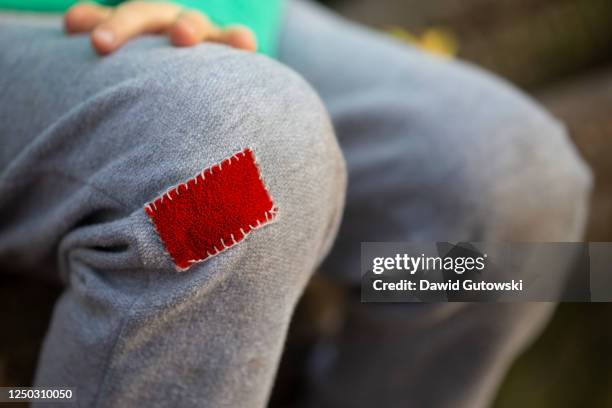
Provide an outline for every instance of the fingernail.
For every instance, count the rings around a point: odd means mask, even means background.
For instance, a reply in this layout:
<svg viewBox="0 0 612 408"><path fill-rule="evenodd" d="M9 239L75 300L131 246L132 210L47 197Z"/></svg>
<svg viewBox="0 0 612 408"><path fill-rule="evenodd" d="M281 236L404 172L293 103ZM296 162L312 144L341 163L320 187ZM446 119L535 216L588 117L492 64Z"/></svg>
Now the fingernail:
<svg viewBox="0 0 612 408"><path fill-rule="evenodd" d="M97 42L101 43L101 45L108 46L112 46L112 45L114 41L115 37L113 32L107 29L102 28L100 29L95 30L94 35L96 39Z"/></svg>

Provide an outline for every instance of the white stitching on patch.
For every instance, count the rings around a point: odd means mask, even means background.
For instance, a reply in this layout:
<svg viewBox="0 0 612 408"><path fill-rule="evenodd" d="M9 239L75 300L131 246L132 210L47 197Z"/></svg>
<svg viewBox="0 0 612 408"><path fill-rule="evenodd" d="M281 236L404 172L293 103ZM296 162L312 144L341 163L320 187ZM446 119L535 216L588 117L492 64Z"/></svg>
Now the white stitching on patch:
<svg viewBox="0 0 612 408"><path fill-rule="evenodd" d="M271 217L270 220L272 221L265 223L261 223L258 219L258 224L254 227L250 225L249 226L251 229L245 232L241 227L240 229L243 235L237 242L234 238L234 234L230 234L233 240L233 244L226 245L221 237L221 249L217 249L215 245L212 245L216 252L211 254L211 253L207 251L207 257L199 259L187 260L191 265L202 262L216 256L220 254L226 250L231 248L236 245L242 241L254 231L263 227L270 224L274 223L277 219L272 218L276 213L278 209L273 205L270 210L269 210L264 213L267 217ZM181 268L177 267L177 270L184 271L189 268Z"/></svg>
<svg viewBox="0 0 612 408"><path fill-rule="evenodd" d="M246 150L252 154L254 163L258 173L258 177L262 184L272 203L272 207L268 210L264 212L265 220L263 224L258 218L255 226L248 224L250 229L246 231L240 226L242 237L236 240L233 233L230 236L233 242L227 246L221 236L220 241L220 251L213 243L214 253L206 251L207 255L205 258L188 260L187 262L191 265L202 262L211 258L238 244L242 241L255 230L259 229L266 225L271 224L277 221L278 209L274 204L275 201L263 179L260 167L254 152L250 148L246 148L231 156L203 170L195 176L171 189L144 206L152 213L158 210L156 202L163 204L163 199L166 195L172 202L171 192L175 191L178 198L180 185L184 185L188 191L188 184L192 179L196 185L198 178L205 180L205 174L208 170L212 176L213 170L217 166L221 171L223 163L232 164L232 157L238 161L242 158L246 157ZM151 218L148 217L157 233L159 239L161 240L161 235ZM189 267L183 268L179 267L174 263L178 272L186 271ZM174 260L172 256L168 254L170 258ZM163 241L162 244L165 248Z"/></svg>

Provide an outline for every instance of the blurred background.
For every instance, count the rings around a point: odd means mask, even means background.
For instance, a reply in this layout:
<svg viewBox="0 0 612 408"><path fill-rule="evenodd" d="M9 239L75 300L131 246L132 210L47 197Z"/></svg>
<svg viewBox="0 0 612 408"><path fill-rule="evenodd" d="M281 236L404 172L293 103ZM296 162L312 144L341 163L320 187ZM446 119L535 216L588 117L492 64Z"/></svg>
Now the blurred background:
<svg viewBox="0 0 612 408"><path fill-rule="evenodd" d="M612 241L612 0L325 0L327 5L348 17L447 58L462 58L488 68L524 89L539 100L567 125L576 144L595 172L596 182L587 237L588 241ZM502 385L494 404L495 408L515 408L612 407L612 304L562 304L546 330L516 362ZM24 282L14 278L4 278L0 287L0 321L5 322L0 335L0 386L30 384L38 352L58 290L36 282ZM344 294L330 283L318 278L311 284L298 308L271 403L271 407L292 407L302 391L309 353L324 338L334 335L341 327ZM33 301L23 302L24 293Z"/></svg>

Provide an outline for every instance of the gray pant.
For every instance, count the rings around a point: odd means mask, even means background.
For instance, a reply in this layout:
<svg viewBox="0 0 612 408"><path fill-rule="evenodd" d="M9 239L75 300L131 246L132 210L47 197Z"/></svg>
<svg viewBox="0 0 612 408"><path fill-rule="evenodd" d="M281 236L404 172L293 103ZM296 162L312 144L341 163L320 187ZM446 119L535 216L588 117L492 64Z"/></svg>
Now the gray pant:
<svg viewBox="0 0 612 408"><path fill-rule="evenodd" d="M0 262L3 270L62 280L67 287L57 304L39 363L36 386L76 386L80 406L164 406L257 407L266 405L294 306L314 270L320 269L350 286L358 281L360 241L453 240L580 240L591 183L590 174L560 126L530 100L497 79L463 64L439 60L339 19L309 4L288 3L278 62L208 43L191 49L171 49L165 39L152 37L135 40L111 57L97 58L85 37L65 37L57 26L7 19L0 25ZM355 302L335 358L312 388L312 406L434 406L473 407L487 405L510 362L548 319L550 304L494 305L455 304L362 306ZM257 231L235 247L182 273L176 272L142 207L162 192L246 146L253 149L279 211L278 221ZM345 201L346 170L350 181Z"/></svg>

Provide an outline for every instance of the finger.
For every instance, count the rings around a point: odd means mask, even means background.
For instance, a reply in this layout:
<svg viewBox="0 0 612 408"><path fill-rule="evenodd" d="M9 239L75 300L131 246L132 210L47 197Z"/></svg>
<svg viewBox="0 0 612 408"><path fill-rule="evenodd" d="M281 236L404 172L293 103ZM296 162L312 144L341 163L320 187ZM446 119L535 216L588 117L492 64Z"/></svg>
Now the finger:
<svg viewBox="0 0 612 408"><path fill-rule="evenodd" d="M257 43L255 35L249 28L239 25L235 26L231 26L223 30L218 41L230 46L236 48L248 51L257 51Z"/></svg>
<svg viewBox="0 0 612 408"><path fill-rule="evenodd" d="M175 21L180 13L180 7L174 4L170 3L127 2L117 7L110 17L95 28L92 33L92 43L94 48L101 54L107 54L116 50L129 40L141 34L159 32L168 29Z"/></svg>
<svg viewBox="0 0 612 408"><path fill-rule="evenodd" d="M171 28L169 33L171 44L178 46L192 46L209 39L219 38L221 30L210 21L206 16L199 12L194 10L188 10L181 13Z"/></svg>
<svg viewBox="0 0 612 408"><path fill-rule="evenodd" d="M109 17L112 12L111 8L91 3L81 3L73 6L64 14L64 27L66 32L71 33L77 33L88 32L92 30L100 23Z"/></svg>

